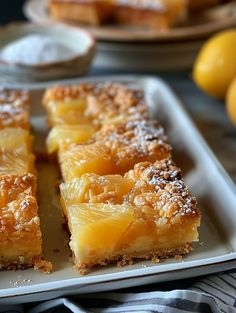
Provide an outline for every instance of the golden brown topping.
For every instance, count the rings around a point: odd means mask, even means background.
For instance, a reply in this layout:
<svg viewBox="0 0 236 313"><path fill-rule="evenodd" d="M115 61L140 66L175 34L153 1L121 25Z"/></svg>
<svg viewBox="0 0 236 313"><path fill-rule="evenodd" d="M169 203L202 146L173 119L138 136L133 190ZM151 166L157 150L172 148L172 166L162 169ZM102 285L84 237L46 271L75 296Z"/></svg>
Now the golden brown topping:
<svg viewBox="0 0 236 313"><path fill-rule="evenodd" d="M141 120L139 121L130 121L126 123L121 123L113 125L106 125L102 127L100 131L96 132L94 136L94 140L101 142L110 148L113 152L114 156L117 156L121 158L129 158L134 157L138 158L135 163L142 158L146 158L146 160L155 160L169 157L171 152L171 148L167 140L164 130L158 123L154 121Z"/></svg>
<svg viewBox="0 0 236 313"><path fill-rule="evenodd" d="M87 108L85 112L86 115L91 116L100 120L117 115L124 113L127 115L130 115L129 109L135 107L144 113L147 112L147 108L145 104L143 92L139 90L133 90L123 85L118 84L114 83L108 83L104 85L97 85L95 89L93 94L88 96L87 103Z"/></svg>
<svg viewBox="0 0 236 313"><path fill-rule="evenodd" d="M1 89L0 92L0 104L2 105L7 104L11 104L12 107L16 109L17 108L28 108L29 104L29 94L27 91L11 90Z"/></svg>
<svg viewBox="0 0 236 313"><path fill-rule="evenodd" d="M43 104L46 106L51 101L68 101L76 99L81 98L85 99L90 93L93 93L94 88L95 90L96 85L92 84L79 84L77 85L61 86L57 86L47 89L44 96L43 100Z"/></svg>
<svg viewBox="0 0 236 313"><path fill-rule="evenodd" d="M98 123L109 122L108 119L113 119L113 123L117 117L119 121L123 120L148 118L148 112L146 104L145 104L143 92L139 90L133 90L123 85L115 83L109 83L105 84L82 84L71 86L62 87L58 86L47 90L44 96L43 103L49 109L53 102L68 102L71 100L82 100L86 102L85 112L81 113L85 117L93 120L95 124Z"/></svg>
<svg viewBox="0 0 236 313"><path fill-rule="evenodd" d="M20 127L26 129L30 128L29 127L29 115L28 111L29 103L29 94L26 92L17 91L9 90L1 90L0 93L0 128L9 127L13 126L14 127Z"/></svg>
<svg viewBox="0 0 236 313"><path fill-rule="evenodd" d="M22 176L16 175L6 175L0 176L0 207L4 206L8 203L13 201L16 200L19 195L27 190L34 195L35 195L36 191L36 177L31 174L27 174Z"/></svg>
<svg viewBox="0 0 236 313"><path fill-rule="evenodd" d="M125 177L135 180L135 185L133 189L126 198L127 202L139 207L142 205L143 209L153 207L159 217L170 219L174 218L178 215L193 216L200 214L197 205L196 198L192 197L187 187L182 180L181 170L176 166L172 160L166 159L167 160L158 161L153 164L147 162L136 164L133 170L127 173Z"/></svg>
<svg viewBox="0 0 236 313"><path fill-rule="evenodd" d="M38 206L35 198L31 195L29 190L26 190L18 195L17 200L7 203L4 207L0 208L0 241L9 240L15 241L23 237L25 238L25 241L34 239L37 240L41 238L41 233L39 227Z"/></svg>

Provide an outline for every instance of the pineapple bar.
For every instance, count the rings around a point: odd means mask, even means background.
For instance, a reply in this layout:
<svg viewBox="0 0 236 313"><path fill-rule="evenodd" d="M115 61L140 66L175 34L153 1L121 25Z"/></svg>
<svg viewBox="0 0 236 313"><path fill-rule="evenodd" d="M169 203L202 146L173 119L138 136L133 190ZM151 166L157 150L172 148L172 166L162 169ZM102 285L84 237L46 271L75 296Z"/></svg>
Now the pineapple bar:
<svg viewBox="0 0 236 313"><path fill-rule="evenodd" d="M34 163L35 158L32 152L32 137L29 132L29 111L28 94L16 91L7 91L3 90L0 94L0 269L10 269L15 270L30 267L40 268L47 272L51 270L51 264L43 260L42 249L42 238L38 213L38 206L36 198L36 181Z"/></svg>
<svg viewBox="0 0 236 313"><path fill-rule="evenodd" d="M111 19L112 13L114 9L113 4L111 0L69 0L71 1L65 0L49 0L49 9L54 19L59 20L66 20L79 22L91 25L99 25L104 22Z"/></svg>
<svg viewBox="0 0 236 313"><path fill-rule="evenodd" d="M132 26L136 26L156 30L164 30L168 29L182 21L186 18L187 14L187 5L188 1L184 0L120 0L115 0L115 6L114 15L115 21L119 24Z"/></svg>
<svg viewBox="0 0 236 313"><path fill-rule="evenodd" d="M36 189L36 179L34 175L30 174L24 175L1 175L0 178L0 269L22 269L33 266L40 267L42 260L42 239L38 214L38 205L35 197Z"/></svg>
<svg viewBox="0 0 236 313"><path fill-rule="evenodd" d="M29 110L28 112L29 104L29 96L27 92L16 91L10 90L1 90L0 93L0 129L7 127L20 127L24 129L29 129Z"/></svg>
<svg viewBox="0 0 236 313"><path fill-rule="evenodd" d="M132 168L137 162L148 161L152 162L170 157L171 153L171 149L163 129L157 122L142 120L140 121L130 121L126 123L122 123L111 125L105 125L98 131L94 135L91 140L93 143L85 145L77 145L61 146L59 152L59 161L61 168L63 179L67 182L75 177L79 177L86 173L94 173L102 175L117 173L118 174L123 174Z"/></svg>
<svg viewBox="0 0 236 313"><path fill-rule="evenodd" d="M95 124L98 128L103 124L113 124L119 122L124 122L129 120L146 119L148 118L148 112L143 93L139 90L132 90L123 85L115 83L108 83L104 84L82 84L71 86L56 86L47 90L44 96L43 103L48 113L48 121L50 126L54 126L60 124L68 124L72 125L85 124Z"/></svg>
<svg viewBox="0 0 236 313"><path fill-rule="evenodd" d="M70 245L73 255L75 267L82 272L96 265L106 265L112 262L118 262L123 265L131 262L135 259L149 259L156 261L161 258L165 258L184 255L191 251L193 242L198 240L198 227L200 223L200 213L195 199L190 193L183 181L181 171L169 158L155 163L144 162L136 164L133 170L122 176L116 175L100 176L93 174L86 174L79 178L60 185L62 206L63 206L71 234Z"/></svg>

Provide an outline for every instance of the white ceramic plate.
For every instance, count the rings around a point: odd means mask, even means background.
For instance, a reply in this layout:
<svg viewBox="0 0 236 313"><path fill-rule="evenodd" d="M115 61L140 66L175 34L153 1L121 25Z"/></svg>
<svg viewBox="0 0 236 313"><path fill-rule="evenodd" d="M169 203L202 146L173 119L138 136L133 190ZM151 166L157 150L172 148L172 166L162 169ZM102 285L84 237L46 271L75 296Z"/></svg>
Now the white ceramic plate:
<svg viewBox="0 0 236 313"><path fill-rule="evenodd" d="M165 83L161 80L149 77L115 76L89 79L80 81L100 82L109 80L122 82L133 86L137 86L145 90L147 100L152 116L157 117L164 124L175 152L174 157L178 165L183 168L186 182L190 187L192 193L197 196L202 210L202 223L200 229L200 242L194 245L194 251L188 256L182 260L167 260L155 265L147 261L138 262L133 265L120 268L113 266L94 269L90 274L83 276L73 270L72 265L69 261L69 252L66 244L67 234L61 228L62 217L57 198L53 187L57 176L56 168L51 165L42 162L38 164L39 176L40 208L40 215L43 233L45 257L54 264L54 272L48 275L30 269L16 272L4 271L0 273L0 304L15 303L44 300L61 296L102 291L134 286L202 275L233 268L236 264L236 204L236 187L216 159L185 112L180 102ZM36 133L36 149L42 149L45 141L45 116L39 101L45 86L41 84L32 93L32 120Z"/></svg>

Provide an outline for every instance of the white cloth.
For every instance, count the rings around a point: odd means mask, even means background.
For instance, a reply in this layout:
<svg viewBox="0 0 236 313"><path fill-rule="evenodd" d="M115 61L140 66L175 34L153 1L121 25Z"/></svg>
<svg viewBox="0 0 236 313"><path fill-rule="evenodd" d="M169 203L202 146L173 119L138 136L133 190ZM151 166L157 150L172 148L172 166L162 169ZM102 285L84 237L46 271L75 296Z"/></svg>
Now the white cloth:
<svg viewBox="0 0 236 313"><path fill-rule="evenodd" d="M183 290L161 291L137 292L128 293L124 292L115 292L83 295L71 298L62 298L46 301L39 304L33 305L29 308L25 308L23 305L7 307L1 307L0 312L9 313L46 313L53 312L62 313L66 312L81 313L127 313L131 312L144 313L187 313L191 312L208 313L236 313L236 270L226 273L209 276L193 284L190 288Z"/></svg>

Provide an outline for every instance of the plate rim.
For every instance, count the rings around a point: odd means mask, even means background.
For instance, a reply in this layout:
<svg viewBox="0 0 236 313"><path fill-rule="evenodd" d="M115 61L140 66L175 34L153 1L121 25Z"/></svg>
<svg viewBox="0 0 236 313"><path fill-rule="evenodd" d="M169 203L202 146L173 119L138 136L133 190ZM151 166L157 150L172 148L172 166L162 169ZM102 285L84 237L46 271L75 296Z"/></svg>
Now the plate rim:
<svg viewBox="0 0 236 313"><path fill-rule="evenodd" d="M9 288L0 290L0 300L14 297L31 295L45 292L65 290L66 288L81 287L98 283L115 282L121 280L132 279L162 274L166 272L170 273L183 270L192 270L207 266L211 268L214 266L219 266L228 262L236 260L236 251L217 256L201 259L168 264L156 265L143 268L120 271L120 272L97 275L72 278L50 282L18 287ZM206 157L213 162L220 175L225 181L234 199L236 199L236 187L232 180L223 168L202 136L199 132L184 108L181 101L168 84L162 78L145 75L109 75L107 76L99 76L73 80L73 82L77 81L78 83L87 82L102 82L111 80L126 83L135 83L141 84L142 81L147 83L149 81L156 83L168 92L168 96L172 98L185 119L191 126L192 130L196 133L197 139L200 143ZM51 85L52 83L45 86L45 82L43 88L41 83L37 88L29 88L36 90L42 89ZM64 84L70 84L72 81L64 81Z"/></svg>

